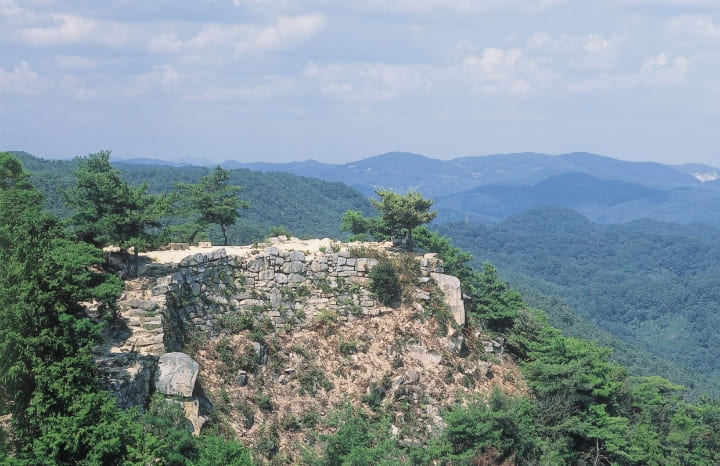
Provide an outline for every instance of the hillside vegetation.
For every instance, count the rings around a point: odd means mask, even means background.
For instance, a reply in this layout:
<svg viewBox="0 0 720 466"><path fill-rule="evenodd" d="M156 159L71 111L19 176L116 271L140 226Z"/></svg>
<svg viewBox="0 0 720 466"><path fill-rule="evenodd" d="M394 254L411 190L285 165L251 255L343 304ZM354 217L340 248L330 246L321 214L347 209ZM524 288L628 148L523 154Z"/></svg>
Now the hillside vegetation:
<svg viewBox="0 0 720 466"><path fill-rule="evenodd" d="M471 255L453 246L449 240L421 227L413 233L417 247L436 253L443 260L444 272L460 279L468 322L453 324L432 280L420 280L417 257L409 251L374 254L369 245L346 246L345 260L373 255L377 263L368 273L369 282L317 284L316 289L331 296L343 307L336 313L318 313L305 333L269 327L264 319L252 313L228 322L207 338L188 338L183 349L193 351L206 369L205 394L211 401L209 422L198 437L192 436L179 406L156 396L148 403L146 412L119 409L104 386L92 355L104 325L124 331L115 304L123 292L134 288L129 280L122 285L107 254L80 239L42 209L42 198L14 157L0 154L0 304L0 453L7 464L233 464L534 464L713 465L720 450L720 403L706 398L691 404L683 399L683 388L659 377L630 377L626 369L608 360L610 351L586 340L564 336L548 324L543 312L529 307L517 292L507 286L490 263L474 270ZM282 315L283 309L260 299L249 280L241 279L239 291L258 304L249 309ZM357 313L356 293L383 302L382 312L342 319ZM288 286L274 292L284 301L302 302L308 289ZM425 350L429 365L423 369L405 356L421 347L437 350L441 357ZM199 274L207 273L201 254L185 262ZM139 320L149 316L143 300L134 300ZM193 296L200 296L205 287L198 283L183 290ZM202 306L229 306L228 301L208 300ZM258 265L254 277L266 271L264 258ZM146 194L118 183L128 194ZM430 398L447 404L431 410ZM233 274L219 273L217 278L234 280ZM404 228L414 228L418 223L407 221ZM194 301L179 304L196 309ZM276 247L272 257L282 257ZM245 383L250 393L238 389Z"/></svg>
<svg viewBox="0 0 720 466"><path fill-rule="evenodd" d="M451 235L457 244L469 250L481 261L490 261L515 284L540 291L544 295L561 297L579 314L615 336L661 358L698 372L716 381L720 380L720 370L717 366L719 342L716 328L720 323L717 297L720 293L720 246L717 229L701 226L679 226L646 221L621 225L599 225L571 211L554 208L538 208L510 218L496 226L487 226L456 223L439 226L439 231Z"/></svg>
<svg viewBox="0 0 720 466"><path fill-rule="evenodd" d="M238 197L250 204L250 208L242 211L238 223L228 229L229 242L235 244L244 244L263 239L270 235L272 227L284 227L297 236L342 237L340 230L340 219L343 213L349 209L370 213L372 208L367 198L345 185L282 173L262 173L243 169L230 171L229 183L243 188ZM31 174L30 181L44 196L46 209L62 218L69 215L70 211L65 205L63 192L68 190L75 181L73 174L78 165L77 161L42 160L25 153L14 153L23 163ZM151 194L175 190L175 183L194 183L210 172L210 168L189 166L177 167L161 165L145 165L119 162L114 164L120 171L124 179L136 186L146 183ZM209 236L213 242L222 244L220 230L212 228Z"/></svg>

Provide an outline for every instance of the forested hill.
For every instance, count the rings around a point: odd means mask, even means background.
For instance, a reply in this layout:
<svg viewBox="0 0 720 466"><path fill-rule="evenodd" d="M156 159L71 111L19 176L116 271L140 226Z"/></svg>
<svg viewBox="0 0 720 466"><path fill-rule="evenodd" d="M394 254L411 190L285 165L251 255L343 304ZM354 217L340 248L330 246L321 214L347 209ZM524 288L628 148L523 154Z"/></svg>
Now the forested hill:
<svg viewBox="0 0 720 466"><path fill-rule="evenodd" d="M615 225L603 225L592 222L570 210L544 207L532 209L491 227L461 223L439 225L440 232L452 237L456 244L473 252L477 262L490 261L515 285L532 288L546 295L560 297L579 313L610 333L655 355L720 381L720 336L716 331L720 324L720 230L705 226L685 226L646 221Z"/></svg>
<svg viewBox="0 0 720 466"><path fill-rule="evenodd" d="M267 237L271 227L283 226L296 236L341 237L340 220L344 212L350 209L361 211L368 214L373 210L367 198L358 192L339 182L331 182L279 172L265 173L244 169L230 170L230 184L244 187L238 196L250 204L250 209L241 211L239 222L228 230L228 239L233 244L246 244ZM62 217L69 214L63 203L62 192L74 184L73 170L77 167L76 161L43 160L26 153L15 154L31 174L31 181L45 196L46 207L53 213ZM176 182L195 183L211 170L205 167L188 166L178 167L119 162L113 164L120 169L122 176L133 185L147 183L149 190L154 193L172 191Z"/></svg>
<svg viewBox="0 0 720 466"><path fill-rule="evenodd" d="M232 256L222 247L200 253L163 251L167 260L132 268L127 259L124 266L97 247L114 244L137 250L157 232L156 214L168 205L179 205L174 214L181 218L182 203L168 196L153 196L121 179L105 151L81 161L76 188L68 192L69 204L84 208L69 227L42 209L42 198L15 157L0 152L0 334L0 456L2 464L172 464L195 465L303 464L314 465L359 464L521 464L714 465L720 448L720 402L708 398L688 403L683 388L658 377L630 377L624 368L608 361L608 350L586 340L567 337L548 325L543 312L530 308L516 291L508 287L489 263L477 271L468 265L472 257L427 228L415 228L418 255L385 244L322 242L286 242L279 238ZM147 411L121 409L109 388L143 392L141 398L119 397L119 401L137 400ZM203 188L227 181L227 173L219 168L197 183ZM394 200L377 208L384 213L399 203ZM129 382L134 374L148 382ZM228 210L238 207L233 195ZM296 243L300 250L280 245Z"/></svg>

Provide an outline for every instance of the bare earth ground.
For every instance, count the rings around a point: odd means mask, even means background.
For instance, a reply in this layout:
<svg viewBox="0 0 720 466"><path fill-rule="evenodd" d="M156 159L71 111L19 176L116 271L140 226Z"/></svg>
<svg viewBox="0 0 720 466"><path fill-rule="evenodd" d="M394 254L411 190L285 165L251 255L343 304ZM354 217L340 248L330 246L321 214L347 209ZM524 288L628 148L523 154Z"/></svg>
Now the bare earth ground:
<svg viewBox="0 0 720 466"><path fill-rule="evenodd" d="M239 246L224 246L214 245L209 248L201 248L196 246L192 246L188 249L184 250L166 250L150 251L138 254L142 257L145 257L156 263L178 263L184 258L199 253L206 253L216 249L224 248L228 255L247 256L259 250L261 251L270 246L275 246L281 249L290 251L317 252L322 248L330 251L333 244L342 244L337 241L328 238L303 240L293 237L286 239L282 239L285 237L277 237L263 243ZM384 243L365 243L377 247L390 249L390 242Z"/></svg>

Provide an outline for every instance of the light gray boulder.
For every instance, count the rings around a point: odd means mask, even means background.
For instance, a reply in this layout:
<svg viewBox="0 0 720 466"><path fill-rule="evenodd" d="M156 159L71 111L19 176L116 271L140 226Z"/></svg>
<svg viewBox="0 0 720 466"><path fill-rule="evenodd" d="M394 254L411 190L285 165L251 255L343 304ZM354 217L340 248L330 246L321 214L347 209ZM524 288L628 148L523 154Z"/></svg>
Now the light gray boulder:
<svg viewBox="0 0 720 466"><path fill-rule="evenodd" d="M199 369L198 363L185 353L175 352L162 354L158 361L158 365L155 380L156 390L164 395L173 396L181 396L187 398L191 397L193 392Z"/></svg>
<svg viewBox="0 0 720 466"><path fill-rule="evenodd" d="M466 322L466 316L459 279L456 277L440 273L432 272L431 277L437 284L444 294L444 300L451 312L455 321L459 326L463 327Z"/></svg>

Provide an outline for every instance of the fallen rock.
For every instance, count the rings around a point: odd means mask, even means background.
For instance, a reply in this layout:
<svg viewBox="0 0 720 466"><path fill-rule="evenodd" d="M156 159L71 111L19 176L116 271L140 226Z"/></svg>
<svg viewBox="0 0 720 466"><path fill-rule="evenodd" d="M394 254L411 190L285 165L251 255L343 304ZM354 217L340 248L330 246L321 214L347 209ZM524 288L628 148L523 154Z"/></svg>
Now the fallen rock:
<svg viewBox="0 0 720 466"><path fill-rule="evenodd" d="M158 361L158 366L155 378L155 382L156 390L164 395L175 396L180 396L188 398L192 396L199 368L198 363L185 353L175 352L162 354Z"/></svg>

